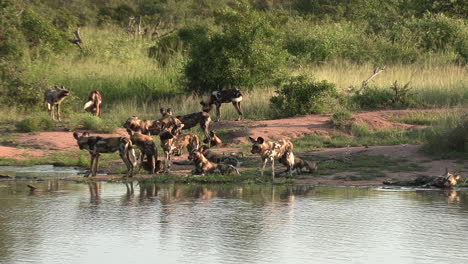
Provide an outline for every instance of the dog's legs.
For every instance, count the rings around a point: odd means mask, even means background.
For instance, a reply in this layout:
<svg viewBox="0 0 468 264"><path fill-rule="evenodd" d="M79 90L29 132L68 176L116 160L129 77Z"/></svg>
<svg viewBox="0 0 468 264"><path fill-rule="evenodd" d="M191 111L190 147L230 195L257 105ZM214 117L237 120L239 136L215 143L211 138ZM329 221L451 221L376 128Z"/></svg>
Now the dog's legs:
<svg viewBox="0 0 468 264"><path fill-rule="evenodd" d="M127 168L126 178L127 177L132 177L133 175L133 173L134 165L130 159L129 155L129 151L132 151L128 145L125 145L120 151L120 153L119 153Z"/></svg>
<svg viewBox="0 0 468 264"><path fill-rule="evenodd" d="M61 121L60 112L60 104L57 104L57 113L58 121Z"/></svg>
<svg viewBox="0 0 468 264"><path fill-rule="evenodd" d="M54 115L55 106L52 104L47 104L51 107L49 107L50 115L52 120L55 120Z"/></svg>
<svg viewBox="0 0 468 264"><path fill-rule="evenodd" d="M220 120L220 110L221 104L216 104L216 122L219 122Z"/></svg>
<svg viewBox="0 0 468 264"><path fill-rule="evenodd" d="M238 117L236 121L238 121L242 120L243 114L241 108L241 102L232 102L232 103L236 110L238 114Z"/></svg>
<svg viewBox="0 0 468 264"><path fill-rule="evenodd" d="M90 177L88 176L92 175L93 167L94 159L93 154L90 153L90 171L83 177Z"/></svg>
<svg viewBox="0 0 468 264"><path fill-rule="evenodd" d="M155 156L153 155L147 155L147 159L150 164L151 168L150 167L150 172L151 174L155 174L155 170L156 166Z"/></svg>
<svg viewBox="0 0 468 264"><path fill-rule="evenodd" d="M208 142L208 146L211 147L211 138L209 130L209 122L211 121L207 121L203 120L200 122L200 126L203 131L205 135L205 140L209 141Z"/></svg>
<svg viewBox="0 0 468 264"><path fill-rule="evenodd" d="M275 176L274 163L274 159L271 160L272 174L272 182L274 182Z"/></svg>
<svg viewBox="0 0 468 264"><path fill-rule="evenodd" d="M264 159L263 162L263 166L261 171L261 175L263 178L264 170L268 161L268 159Z"/></svg>
<svg viewBox="0 0 468 264"><path fill-rule="evenodd" d="M100 154L96 154L95 158L95 162L94 167L95 165L94 172L93 176L96 176L98 167L99 157L100 159Z"/></svg>

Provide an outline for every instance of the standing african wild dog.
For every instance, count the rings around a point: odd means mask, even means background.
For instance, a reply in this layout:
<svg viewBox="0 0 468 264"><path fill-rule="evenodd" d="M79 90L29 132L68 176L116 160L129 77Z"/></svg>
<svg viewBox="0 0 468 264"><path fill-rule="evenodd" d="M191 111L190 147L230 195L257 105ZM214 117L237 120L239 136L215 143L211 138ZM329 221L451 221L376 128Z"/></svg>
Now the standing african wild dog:
<svg viewBox="0 0 468 264"><path fill-rule="evenodd" d="M158 157L157 148L155 143L153 137L142 134L140 131L133 131L127 128L127 132L129 133L132 144L137 146L140 150L139 160L140 162L140 169L144 162L145 155L146 156L150 174L154 174L156 169L156 164Z"/></svg>
<svg viewBox="0 0 468 264"><path fill-rule="evenodd" d="M57 110L57 118L60 122L61 121L60 114L60 105L65 98L70 95L70 92L62 85L60 88L54 85L54 89L45 90L44 99L53 120L56 120L55 115L55 107Z"/></svg>
<svg viewBox="0 0 468 264"><path fill-rule="evenodd" d="M205 112L195 112L197 113L193 113L185 115L179 115L175 117L180 120L184 126L182 130L190 129L198 125L199 125L202 130L203 131L205 136L205 140L210 140L211 139L209 129L211 121L211 118L209 114ZM160 112L163 118L167 117L172 116L172 112L171 108L163 109L165 108L160 108Z"/></svg>
<svg viewBox="0 0 468 264"><path fill-rule="evenodd" d="M74 132L73 135L76 140L78 145L80 149L84 149L88 150L91 156L90 167L90 173L84 177L88 177L91 173L92 176L96 176L100 154L103 153L113 153L119 151L120 156L124 162L127 168L127 174L125 175L132 177L134 167L136 166L136 159L134 149L130 139L125 137L113 137L105 138L98 136L91 136L86 132L79 136L77 132Z"/></svg>
<svg viewBox="0 0 468 264"><path fill-rule="evenodd" d="M195 169L192 174L202 174L202 175L211 173L230 174L234 173L240 174L238 170L233 165L225 164L217 164L210 161L197 149L194 149L189 155L189 159L194 161Z"/></svg>
<svg viewBox="0 0 468 264"><path fill-rule="evenodd" d="M91 112L94 116L96 116L100 117L102 115L101 114L102 94L97 90L94 90L89 94L88 99L84 106L84 110Z"/></svg>
<svg viewBox="0 0 468 264"><path fill-rule="evenodd" d="M189 153L198 148L200 143L198 136L194 134L190 133L176 135L172 135L169 131L165 131L160 133L161 146L165 154L165 171L169 171L171 167L172 163L172 155L180 155L183 148L187 149Z"/></svg>
<svg viewBox="0 0 468 264"><path fill-rule="evenodd" d="M127 119L123 126L125 128L127 128L133 131L140 129L142 134L149 135L159 135L163 130L167 130L174 135L178 135L183 127L182 122L178 118L171 116L167 116L162 118L158 120L140 120L137 116L132 116Z"/></svg>
<svg viewBox="0 0 468 264"><path fill-rule="evenodd" d="M226 103L232 102L239 116L238 115L237 121L242 120L243 114L241 108L242 95L239 89L227 89L227 90L213 91L208 101L201 101L200 103L202 106L202 111L207 112L207 113L211 111L213 105L217 106L216 107L216 122L220 122L220 110L221 104Z"/></svg>
<svg viewBox="0 0 468 264"><path fill-rule="evenodd" d="M260 154L263 162L263 166L261 172L261 176L263 176L263 172L268 161L271 161L272 173L272 179L273 181L275 176L274 165L274 160L278 159L287 154L285 158L285 163L289 177L293 176L292 175L292 167L294 163L293 144L288 140L280 140L275 142L271 141L266 142L262 137L258 137L256 140L249 136L249 139L253 145L252 146L251 153L256 154Z"/></svg>

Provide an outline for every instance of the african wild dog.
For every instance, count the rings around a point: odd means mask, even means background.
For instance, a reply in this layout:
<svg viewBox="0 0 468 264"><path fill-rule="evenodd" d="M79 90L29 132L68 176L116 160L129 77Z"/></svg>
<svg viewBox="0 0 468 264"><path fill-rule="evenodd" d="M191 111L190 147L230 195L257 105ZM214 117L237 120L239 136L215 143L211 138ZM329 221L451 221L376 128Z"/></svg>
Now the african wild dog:
<svg viewBox="0 0 468 264"><path fill-rule="evenodd" d="M214 132L215 131L210 130L209 134L210 136L210 141L207 137L203 142L206 144L209 144L209 147L216 146L223 146L223 142L222 141Z"/></svg>
<svg viewBox="0 0 468 264"><path fill-rule="evenodd" d="M199 147L199 151L210 161L216 163L221 163L231 165L235 167L239 167L239 161L237 156L233 155L227 155L215 152L211 150L208 146L204 145L203 145Z"/></svg>
<svg viewBox="0 0 468 264"><path fill-rule="evenodd" d="M94 90L89 94L88 99L84 106L84 110L91 112L94 116L96 116L100 117L102 115L101 114L102 94L97 90Z"/></svg>
<svg viewBox="0 0 468 264"><path fill-rule="evenodd" d="M194 149L198 149L200 142L198 136L194 134L190 133L176 135L172 135L169 131L166 130L160 134L161 146L165 154L165 171L169 171L172 165L172 156L175 155L177 156L180 155L183 148L187 148L189 153Z"/></svg>
<svg viewBox="0 0 468 264"><path fill-rule="evenodd" d="M171 116L167 116L162 118L158 120L140 120L137 116L132 116L127 119L123 126L125 128L127 128L133 131L140 129L142 134L149 135L160 135L161 131L166 130L170 131L170 133L174 135L178 135L183 127L183 125L181 121L175 117Z"/></svg>
<svg viewBox="0 0 468 264"><path fill-rule="evenodd" d="M450 174L446 168L446 173L441 176L430 176L422 175L418 177L412 181L383 181L383 184L392 185L411 185L423 187L434 187L446 189L450 189L456 185L461 176L459 175L455 175L451 173Z"/></svg>
<svg viewBox="0 0 468 264"><path fill-rule="evenodd" d="M132 144L137 146L140 150L139 160L140 162L140 169L144 161L146 155L148 165L150 166L149 172L154 175L156 168L156 162L158 158L157 148L155 143L153 137L142 134L140 131L133 131L127 128L127 131L130 136L130 140L132 141Z"/></svg>
<svg viewBox="0 0 468 264"><path fill-rule="evenodd" d="M211 139L209 129L211 121L211 118L209 114L205 112L195 112L197 113L193 113L185 115L179 115L175 117L180 120L184 126L181 130L185 130L190 129L198 125L199 125L203 132L204 132L205 138L204 140L209 140ZM167 108L167 109L162 108L161 107L160 112L163 118L167 117L172 116L172 112L171 108Z"/></svg>
<svg viewBox="0 0 468 264"><path fill-rule="evenodd" d="M234 166L226 164L217 164L210 161L197 149L195 149L190 153L189 158L189 159L194 161L195 167L193 174L201 174L201 175L213 173L227 174L231 174L235 173L240 174L238 170Z"/></svg>
<svg viewBox="0 0 468 264"><path fill-rule="evenodd" d="M303 169L307 169L308 172L315 173L317 170L317 163L315 162L310 162L300 158L296 156L294 156L294 163L291 170L295 170L299 175L303 170ZM288 167L288 163L287 159L290 155L289 150L279 159L279 162Z"/></svg>
<svg viewBox="0 0 468 264"><path fill-rule="evenodd" d="M232 102L239 116L236 121L242 120L243 114L241 108L242 95L239 89L227 89L227 90L213 91L208 101L201 101L200 103L202 106L202 111L209 113L212 109L213 105L217 106L216 107L216 122L220 122L220 110L221 104L226 103Z"/></svg>
<svg viewBox="0 0 468 264"><path fill-rule="evenodd" d="M45 91L44 97L45 103L46 103L52 119L56 121L55 114L55 107L56 109L57 114L57 118L60 122L61 121L60 114L60 105L65 98L70 95L70 92L62 85L60 88L54 85L54 89L50 89Z"/></svg>
<svg viewBox="0 0 468 264"><path fill-rule="evenodd" d="M132 131L136 131L140 130L142 134L149 135L154 134L158 135L160 131L160 127L156 120L142 120L135 116L132 116L127 119L123 126L125 128L132 130Z"/></svg>
<svg viewBox="0 0 468 264"><path fill-rule="evenodd" d="M136 159L134 149L132 143L130 139L125 137L113 137L105 138L98 136L91 136L86 132L79 136L77 132L74 132L73 135L76 140L78 145L80 149L84 149L88 150L91 156L90 167L90 173L84 177L88 177L91 173L92 176L96 176L98 166L99 158L102 153L113 153L119 151L120 156L124 162L127 168L127 172L126 176L132 177L134 167L136 166Z"/></svg>
<svg viewBox="0 0 468 264"><path fill-rule="evenodd" d="M154 171L154 173L159 173L164 171L164 164L162 160L156 160ZM152 168L152 165L147 161L142 161L141 166L143 169L149 172L151 172Z"/></svg>
<svg viewBox="0 0 468 264"><path fill-rule="evenodd" d="M454 187L458 183L456 182L460 179L460 175L454 175L450 173L446 169L446 173L442 176L426 176L422 175L417 177L414 181L417 186L426 187L450 188Z"/></svg>
<svg viewBox="0 0 468 264"><path fill-rule="evenodd" d="M261 170L261 176L263 176L263 172L268 161L271 161L272 173L272 179L273 181L275 176L274 165L274 160L281 158L283 155L288 154L285 158L285 163L289 177L293 176L292 175L292 167L294 163L293 144L288 140L280 140L275 142L271 141L266 142L262 137L258 137L256 140L251 137L248 137L252 144L251 154L260 154L263 162L263 166Z"/></svg>

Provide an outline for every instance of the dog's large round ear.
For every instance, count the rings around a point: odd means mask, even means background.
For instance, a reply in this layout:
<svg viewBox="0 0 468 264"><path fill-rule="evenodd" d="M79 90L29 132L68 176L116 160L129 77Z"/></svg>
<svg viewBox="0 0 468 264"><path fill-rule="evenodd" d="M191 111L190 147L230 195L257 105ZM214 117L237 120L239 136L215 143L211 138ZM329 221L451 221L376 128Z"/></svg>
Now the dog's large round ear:
<svg viewBox="0 0 468 264"><path fill-rule="evenodd" d="M82 135L84 137L89 137L90 135L90 133L88 132L83 132Z"/></svg>
<svg viewBox="0 0 468 264"><path fill-rule="evenodd" d="M54 85L54 89L57 89L60 88L56 85Z"/></svg>
<svg viewBox="0 0 468 264"><path fill-rule="evenodd" d="M63 84L62 86L61 84L61 88L64 89L65 89Z"/></svg>
<svg viewBox="0 0 468 264"><path fill-rule="evenodd" d="M79 138L78 133L76 131L73 133L73 137L78 140Z"/></svg>
<svg viewBox="0 0 468 264"><path fill-rule="evenodd" d="M166 111L162 106L160 109L160 114L163 115L167 112Z"/></svg>
<svg viewBox="0 0 468 264"><path fill-rule="evenodd" d="M259 138L258 136L257 141L259 144L263 144L264 142L264 138L260 137Z"/></svg>

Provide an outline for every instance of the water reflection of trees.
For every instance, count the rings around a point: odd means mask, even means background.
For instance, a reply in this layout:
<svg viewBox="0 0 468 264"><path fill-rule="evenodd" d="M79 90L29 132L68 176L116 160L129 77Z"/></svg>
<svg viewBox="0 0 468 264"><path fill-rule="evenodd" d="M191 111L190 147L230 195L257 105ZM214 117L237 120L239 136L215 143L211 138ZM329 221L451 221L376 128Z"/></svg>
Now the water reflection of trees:
<svg viewBox="0 0 468 264"><path fill-rule="evenodd" d="M140 184L140 200L158 198L163 203L175 203L192 199L205 200L210 200L216 197L220 198L235 199L240 199L251 202L255 204L265 204L277 201L283 201L287 202L294 201L296 196L313 195L315 188L310 185L280 185L276 186L272 185L202 185L154 184Z"/></svg>

